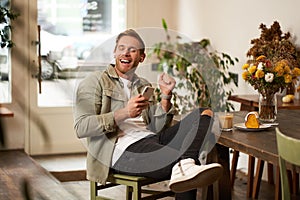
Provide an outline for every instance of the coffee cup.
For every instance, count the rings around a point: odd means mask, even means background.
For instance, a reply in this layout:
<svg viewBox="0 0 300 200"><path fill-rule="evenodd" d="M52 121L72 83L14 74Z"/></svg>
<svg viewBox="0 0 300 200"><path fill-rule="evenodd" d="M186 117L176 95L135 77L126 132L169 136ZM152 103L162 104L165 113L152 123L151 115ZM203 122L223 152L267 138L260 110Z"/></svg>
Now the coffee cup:
<svg viewBox="0 0 300 200"><path fill-rule="evenodd" d="M233 128L233 117L234 117L233 113L223 112L221 113L219 113L219 121L220 127L222 131L231 131Z"/></svg>

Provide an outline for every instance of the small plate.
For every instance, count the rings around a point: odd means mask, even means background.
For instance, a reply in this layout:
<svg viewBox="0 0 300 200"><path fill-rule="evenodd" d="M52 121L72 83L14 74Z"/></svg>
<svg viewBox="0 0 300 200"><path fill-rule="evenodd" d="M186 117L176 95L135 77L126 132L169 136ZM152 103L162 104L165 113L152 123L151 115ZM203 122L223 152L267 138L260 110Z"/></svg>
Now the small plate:
<svg viewBox="0 0 300 200"><path fill-rule="evenodd" d="M245 131L250 131L255 132L265 130L272 127L270 124L261 124L259 128L247 128L244 123L236 123L238 124L234 124L234 127L240 130Z"/></svg>

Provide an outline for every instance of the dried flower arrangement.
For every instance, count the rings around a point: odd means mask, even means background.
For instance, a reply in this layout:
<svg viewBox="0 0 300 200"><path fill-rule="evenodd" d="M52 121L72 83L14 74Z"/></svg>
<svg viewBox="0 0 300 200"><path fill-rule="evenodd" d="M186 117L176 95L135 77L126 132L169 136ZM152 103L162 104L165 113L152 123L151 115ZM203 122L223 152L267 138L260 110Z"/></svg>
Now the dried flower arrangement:
<svg viewBox="0 0 300 200"><path fill-rule="evenodd" d="M279 24L276 20L269 29L263 24L260 25L261 33L260 37L255 39L251 40L252 47L248 50L247 55L250 59L242 67L244 71L242 75L243 79L251 85L261 94L259 100L259 117L262 122L274 122L276 119L277 112L276 93L288 88L292 88L292 92L287 90L287 94L295 94L295 84L297 83L300 72L300 53L291 40L291 34L288 32L283 34Z"/></svg>
<svg viewBox="0 0 300 200"><path fill-rule="evenodd" d="M271 27L267 29L266 25L262 24L258 27L261 29L261 33L260 38L252 39L251 41L252 47L248 50L247 55L249 57L253 59L251 60L256 60L257 57L263 55L275 63L283 59L287 60L291 66L300 68L300 53L299 49L297 49L295 44L291 40L291 34L288 32L283 34L280 25L276 20Z"/></svg>
<svg viewBox="0 0 300 200"><path fill-rule="evenodd" d="M292 41L291 39L291 35L289 32L285 33L282 32L280 25L276 20L268 29L266 25L262 24L258 27L261 29L261 34L259 38L253 39L251 41L252 47L248 50L247 55L250 59L246 62L250 66L254 65L258 66L259 57L263 56L265 60L269 63L267 68L264 68L269 72L275 70L276 65L278 70L278 65L283 63L286 67L284 73L289 74L292 79L287 79L287 75L283 79L273 79L278 82L267 82L266 79L259 79L264 78L260 72L260 78L256 77L255 74L249 73L248 68L249 67L243 66L243 69L246 70L243 74L244 80L249 81L250 84L254 86L255 89L262 90L261 86L271 87L276 92L280 90L285 88L290 87L294 88L294 86L298 80L298 71L300 67L300 51ZM281 74L274 71L273 76L277 78L281 76ZM255 76L258 80L254 80ZM277 88L274 84L277 84ZM270 74L268 72L268 77ZM256 83L255 85L251 83Z"/></svg>

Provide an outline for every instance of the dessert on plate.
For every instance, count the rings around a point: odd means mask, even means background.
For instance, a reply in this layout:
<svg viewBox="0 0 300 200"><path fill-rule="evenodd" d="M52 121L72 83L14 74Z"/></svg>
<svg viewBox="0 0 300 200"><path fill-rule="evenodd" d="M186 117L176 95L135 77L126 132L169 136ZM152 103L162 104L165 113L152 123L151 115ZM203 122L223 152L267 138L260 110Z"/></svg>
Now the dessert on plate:
<svg viewBox="0 0 300 200"><path fill-rule="evenodd" d="M245 120L245 126L248 128L259 128L260 126L258 113L254 111L250 112L246 115Z"/></svg>

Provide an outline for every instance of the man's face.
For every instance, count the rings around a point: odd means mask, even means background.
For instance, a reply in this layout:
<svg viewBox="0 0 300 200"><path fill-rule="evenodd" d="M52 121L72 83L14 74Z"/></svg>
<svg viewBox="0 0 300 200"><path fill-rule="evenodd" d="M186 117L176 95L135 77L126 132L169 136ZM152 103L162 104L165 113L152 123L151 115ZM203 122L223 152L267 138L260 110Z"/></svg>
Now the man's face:
<svg viewBox="0 0 300 200"><path fill-rule="evenodd" d="M139 41L135 38L130 36L124 36L119 39L118 43L114 52L116 61L116 65L115 67L117 72L121 77L127 73L134 72L139 63L143 61L145 57L145 55L140 53L140 45Z"/></svg>

